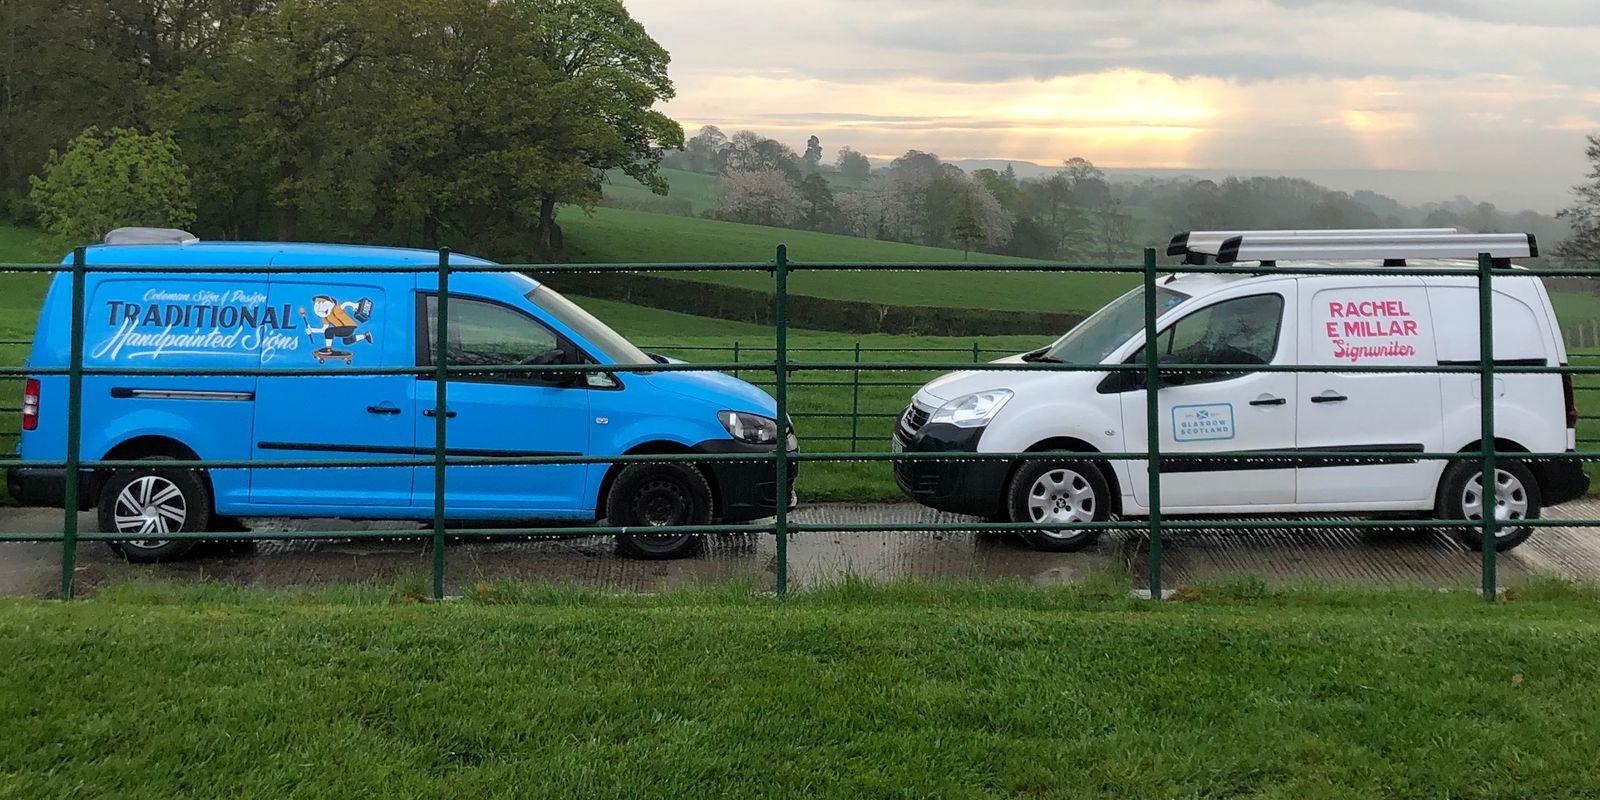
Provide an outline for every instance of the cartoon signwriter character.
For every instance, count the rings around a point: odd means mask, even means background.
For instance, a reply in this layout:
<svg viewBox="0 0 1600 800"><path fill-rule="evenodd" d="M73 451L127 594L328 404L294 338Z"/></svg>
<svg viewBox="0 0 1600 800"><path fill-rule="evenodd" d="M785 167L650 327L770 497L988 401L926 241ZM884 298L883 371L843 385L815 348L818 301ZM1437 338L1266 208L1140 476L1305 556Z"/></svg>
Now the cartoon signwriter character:
<svg viewBox="0 0 1600 800"><path fill-rule="evenodd" d="M358 302L340 302L328 295L317 295L312 300L312 312L322 323L320 327L310 327L304 306L299 309L308 336L320 333L324 339L324 346L312 354L320 362L330 358L340 358L350 363L352 353L334 349L333 342L337 337L347 346L358 342L373 343L373 337L370 331L358 331L359 325L370 319L372 302L364 298Z"/></svg>

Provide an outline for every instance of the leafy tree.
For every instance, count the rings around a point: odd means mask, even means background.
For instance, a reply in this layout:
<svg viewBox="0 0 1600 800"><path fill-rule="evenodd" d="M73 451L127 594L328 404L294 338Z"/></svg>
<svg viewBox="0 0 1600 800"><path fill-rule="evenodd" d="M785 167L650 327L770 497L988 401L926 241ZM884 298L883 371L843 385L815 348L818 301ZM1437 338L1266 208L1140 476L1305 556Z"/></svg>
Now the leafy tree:
<svg viewBox="0 0 1600 800"><path fill-rule="evenodd" d="M730 146L729 138L716 126L705 125L685 145L687 168L692 171L711 174L719 174L727 168Z"/></svg>
<svg viewBox="0 0 1600 800"><path fill-rule="evenodd" d="M828 231L834 228L838 213L838 209L835 197L826 179L820 174L813 172L805 177L798 187L807 207L805 221L806 227L811 230Z"/></svg>
<svg viewBox="0 0 1600 800"><path fill-rule="evenodd" d="M964 261L968 256L973 243L987 241L987 231L978 216L975 203L971 194L967 194L960 204L949 232L951 239L962 244Z"/></svg>
<svg viewBox="0 0 1600 800"><path fill-rule="evenodd" d="M871 173L871 163L865 156L849 147L844 147L839 150L836 160L836 165L841 176L852 183L858 186L866 182Z"/></svg>
<svg viewBox="0 0 1600 800"><path fill-rule="evenodd" d="M750 171L770 170L779 172L798 184L802 174L799 158L789 146L744 129L731 138L729 164L731 169Z"/></svg>
<svg viewBox="0 0 1600 800"><path fill-rule="evenodd" d="M1560 211L1557 217L1571 226L1571 235L1556 248L1556 254L1564 259L1591 264L1600 263L1600 135L1590 135L1587 140L1586 155L1591 165L1587 182L1573 187L1575 201L1573 205Z"/></svg>
<svg viewBox="0 0 1600 800"><path fill-rule="evenodd" d="M823 155L823 150L819 138L815 135L811 135L808 139L804 154L802 158L802 165L803 171L809 174L817 171L820 167Z"/></svg>
<svg viewBox="0 0 1600 800"><path fill-rule="evenodd" d="M100 241L108 231L123 226L188 227L194 220L194 209L189 194L190 180L179 149L168 134L142 134L132 129L113 129L103 134L91 126L74 139L64 153L50 152L41 176L32 177L30 199L47 231L71 245Z"/></svg>

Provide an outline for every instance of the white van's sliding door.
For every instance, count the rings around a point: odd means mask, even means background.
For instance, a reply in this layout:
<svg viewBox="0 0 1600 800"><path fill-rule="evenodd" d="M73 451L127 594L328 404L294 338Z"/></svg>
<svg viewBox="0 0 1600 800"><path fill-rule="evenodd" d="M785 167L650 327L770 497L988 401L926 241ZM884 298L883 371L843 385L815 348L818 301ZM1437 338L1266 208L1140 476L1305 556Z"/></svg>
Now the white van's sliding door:
<svg viewBox="0 0 1600 800"><path fill-rule="evenodd" d="M1441 447L1441 384L1438 374L1370 373L1338 372L1345 365L1437 366L1438 358L1428 294L1419 277L1307 277L1300 282L1304 319L1301 348L1307 366L1327 366L1328 372L1302 373L1300 381L1297 445L1303 451L1364 451L1437 452ZM1432 506L1442 462L1421 460L1363 463L1307 458L1300 464L1297 501L1303 505L1379 510ZM1476 339L1471 331L1459 331L1461 336Z"/></svg>

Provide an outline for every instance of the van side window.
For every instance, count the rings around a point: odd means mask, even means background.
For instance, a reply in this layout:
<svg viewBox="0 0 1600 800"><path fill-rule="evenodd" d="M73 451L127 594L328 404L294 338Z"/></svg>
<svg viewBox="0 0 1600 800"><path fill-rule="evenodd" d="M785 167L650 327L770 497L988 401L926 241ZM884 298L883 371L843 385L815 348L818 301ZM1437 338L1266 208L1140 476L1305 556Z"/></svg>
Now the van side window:
<svg viewBox="0 0 1600 800"><path fill-rule="evenodd" d="M513 309L498 304L451 296L449 316L447 365L464 367L498 365L540 365L565 363L569 358L556 334L535 320ZM426 303L427 335L424 367L436 363L437 321L437 296L427 296ZM503 375L502 379L538 380L538 377Z"/></svg>
<svg viewBox="0 0 1600 800"><path fill-rule="evenodd" d="M1159 335L1159 362L1178 364L1220 364L1265 365L1271 363L1277 351L1283 314L1284 299L1278 294L1261 294L1227 300L1195 311L1179 320ZM1242 376L1245 372L1191 374L1184 383L1191 384L1228 380ZM1136 364L1144 359L1142 347L1127 362Z"/></svg>

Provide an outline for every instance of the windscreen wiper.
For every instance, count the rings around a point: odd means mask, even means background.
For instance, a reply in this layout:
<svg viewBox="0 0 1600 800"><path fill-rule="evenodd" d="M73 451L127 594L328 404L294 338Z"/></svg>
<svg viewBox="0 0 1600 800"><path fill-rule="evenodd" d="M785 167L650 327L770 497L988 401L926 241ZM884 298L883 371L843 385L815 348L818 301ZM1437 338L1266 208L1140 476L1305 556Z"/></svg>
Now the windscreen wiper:
<svg viewBox="0 0 1600 800"><path fill-rule="evenodd" d="M1049 348L1042 348L1023 354L1021 357L1023 361L1034 363L1062 363L1061 360L1045 355Z"/></svg>

